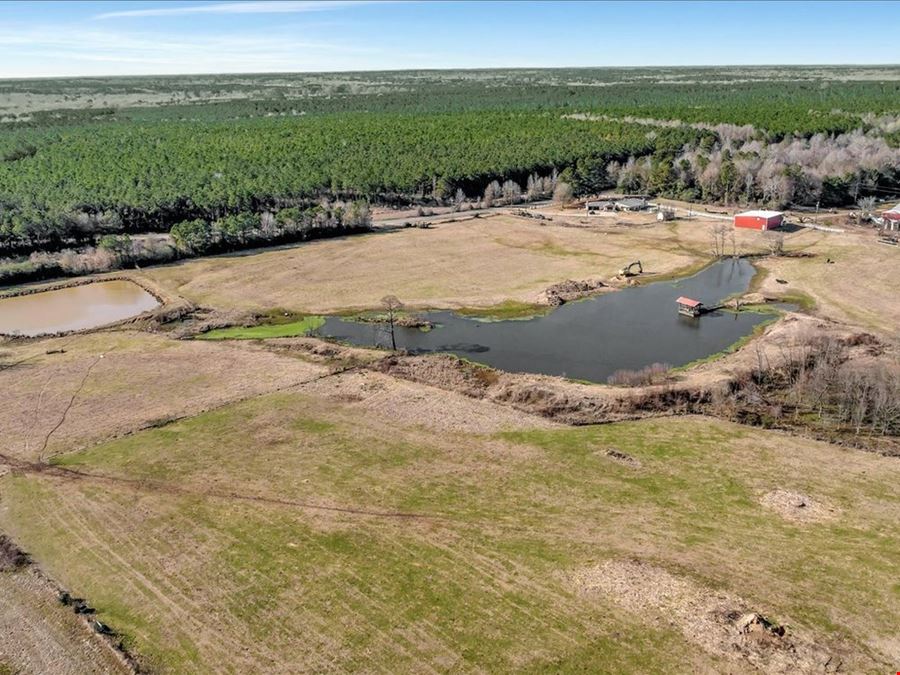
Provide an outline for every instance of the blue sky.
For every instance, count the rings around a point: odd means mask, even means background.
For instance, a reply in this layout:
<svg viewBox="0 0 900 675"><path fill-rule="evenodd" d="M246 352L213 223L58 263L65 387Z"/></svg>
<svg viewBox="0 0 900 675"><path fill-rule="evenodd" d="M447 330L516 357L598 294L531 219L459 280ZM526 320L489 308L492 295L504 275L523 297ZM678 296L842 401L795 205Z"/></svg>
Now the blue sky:
<svg viewBox="0 0 900 675"><path fill-rule="evenodd" d="M900 22L900 2L357 2L340 0L285 2L262 1L182 2L0 2L0 78L93 75L364 70L430 68L764 64L900 64L900 43L893 37Z"/></svg>

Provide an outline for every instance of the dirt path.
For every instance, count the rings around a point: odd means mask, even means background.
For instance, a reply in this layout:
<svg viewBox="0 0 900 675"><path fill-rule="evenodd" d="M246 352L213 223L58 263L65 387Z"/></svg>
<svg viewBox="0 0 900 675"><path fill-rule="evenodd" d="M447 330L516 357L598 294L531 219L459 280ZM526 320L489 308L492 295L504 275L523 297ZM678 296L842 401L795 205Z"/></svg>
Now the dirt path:
<svg viewBox="0 0 900 675"><path fill-rule="evenodd" d="M13 572L0 572L0 673L6 668L14 673L68 675L127 673L132 672L106 643L91 630L86 621L58 601L56 586L31 565Z"/></svg>
<svg viewBox="0 0 900 675"><path fill-rule="evenodd" d="M223 490L192 488L159 481L126 478L37 462L30 462L16 459L0 453L0 469L5 468L13 473L30 474L39 474L63 480L85 480L128 487L137 491L168 494L179 496L190 496L263 503L315 511L322 511L380 518L413 519L440 519L441 515L399 511L387 511L279 498Z"/></svg>

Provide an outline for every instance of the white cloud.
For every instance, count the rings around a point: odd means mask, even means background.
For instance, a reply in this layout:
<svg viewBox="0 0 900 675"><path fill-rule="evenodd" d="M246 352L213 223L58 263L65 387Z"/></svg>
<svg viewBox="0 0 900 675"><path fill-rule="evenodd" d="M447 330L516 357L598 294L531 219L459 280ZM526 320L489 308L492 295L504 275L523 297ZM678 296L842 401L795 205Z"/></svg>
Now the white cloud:
<svg viewBox="0 0 900 675"><path fill-rule="evenodd" d="M325 11L363 5L383 4L382 0L300 0L294 1L279 1L226 2L201 5L173 6L118 11L103 13L93 17L97 19L162 16L172 16L198 14L250 14L295 13Z"/></svg>
<svg viewBox="0 0 900 675"><path fill-rule="evenodd" d="M302 39L290 28L260 32L232 31L210 35L192 35L113 31L55 26L26 29L0 26L0 77L68 76L73 75L157 74L231 72L261 72L352 69L387 58L381 50L347 42L337 37L322 34L321 39Z"/></svg>

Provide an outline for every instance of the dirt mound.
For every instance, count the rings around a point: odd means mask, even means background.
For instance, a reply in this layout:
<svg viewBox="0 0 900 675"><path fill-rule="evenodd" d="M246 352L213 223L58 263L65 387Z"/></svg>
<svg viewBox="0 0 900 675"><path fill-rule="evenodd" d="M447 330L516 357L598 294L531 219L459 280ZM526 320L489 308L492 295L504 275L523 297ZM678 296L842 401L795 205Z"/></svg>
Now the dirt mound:
<svg viewBox="0 0 900 675"><path fill-rule="evenodd" d="M739 307L747 305L762 305L776 300L775 297L766 295L758 292L753 292L742 295L738 298L730 300L724 303L727 307Z"/></svg>
<svg viewBox="0 0 900 675"><path fill-rule="evenodd" d="M777 489L767 493L760 498L760 504L774 511L784 519L795 522L819 522L830 519L836 516L836 510L811 498L803 493L785 490Z"/></svg>
<svg viewBox="0 0 900 675"><path fill-rule="evenodd" d="M636 468L638 468L642 466L641 462L637 459L615 448L609 448L605 450L604 455L617 462Z"/></svg>
<svg viewBox="0 0 900 675"><path fill-rule="evenodd" d="M553 285L544 290L540 297L541 301L551 306L559 306L568 302L589 296L596 293L600 290L606 288L604 281L596 280L568 280Z"/></svg>
<svg viewBox="0 0 900 675"><path fill-rule="evenodd" d="M639 561L611 561L601 565L581 570L571 577L577 592L588 597L595 594L608 595L618 604L654 624L677 627L686 639L710 654L724 657L772 673L812 673L835 672L842 666L842 659L830 653L792 627L785 627L750 609L746 602L735 596L703 587L692 580Z"/></svg>
<svg viewBox="0 0 900 675"><path fill-rule="evenodd" d="M411 357L391 356L381 360L373 368L388 374L412 381L430 384L478 398L482 398L486 395L488 388L499 380L500 373L490 368L469 363L450 355L428 355Z"/></svg>
<svg viewBox="0 0 900 675"><path fill-rule="evenodd" d="M326 363L341 362L344 366L349 366L374 361L383 357L383 353L375 350L354 347L307 337L296 337L292 338L276 338L263 340L262 344L270 351L276 354L298 356L315 362Z"/></svg>

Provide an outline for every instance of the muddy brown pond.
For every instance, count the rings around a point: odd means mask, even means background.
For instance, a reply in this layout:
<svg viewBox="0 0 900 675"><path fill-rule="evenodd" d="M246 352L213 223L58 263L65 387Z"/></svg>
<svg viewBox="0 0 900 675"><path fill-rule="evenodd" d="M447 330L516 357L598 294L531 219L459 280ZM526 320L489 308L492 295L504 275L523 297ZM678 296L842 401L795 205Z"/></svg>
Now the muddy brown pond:
<svg viewBox="0 0 900 675"><path fill-rule="evenodd" d="M0 333L30 336L94 328L132 317L158 306L158 302L152 295L135 283L124 280L113 280L0 299Z"/></svg>
<svg viewBox="0 0 900 675"><path fill-rule="evenodd" d="M727 296L746 292L755 273L753 266L745 259L720 261L691 277L674 282L657 282L629 288L562 306L545 315L525 320L481 321L446 311L424 313L424 317L437 326L426 333L416 328L396 328L397 346L412 353L449 352L502 370L552 375L602 382L619 369L638 369L656 362L679 366L720 352L752 332L755 326L772 319L771 315L754 312L713 311L696 318L678 315L675 299L683 294L714 307ZM359 346L390 346L390 336L383 325L362 323L329 317L317 333Z"/></svg>

